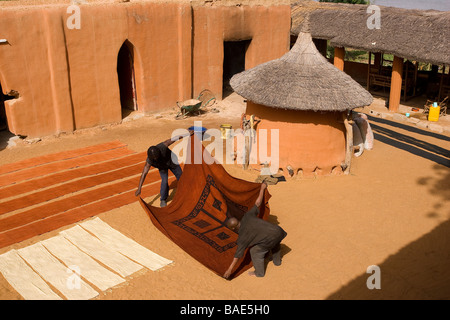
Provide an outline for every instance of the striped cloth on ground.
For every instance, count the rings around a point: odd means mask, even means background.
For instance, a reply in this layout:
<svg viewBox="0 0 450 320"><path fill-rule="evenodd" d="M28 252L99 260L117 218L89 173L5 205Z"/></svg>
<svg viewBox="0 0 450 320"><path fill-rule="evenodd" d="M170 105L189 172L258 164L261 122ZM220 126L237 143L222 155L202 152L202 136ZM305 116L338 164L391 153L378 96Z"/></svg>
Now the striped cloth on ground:
<svg viewBox="0 0 450 320"><path fill-rule="evenodd" d="M126 145L119 141L114 141L73 150L65 151L24 160L0 166L0 249L33 237L80 221L99 214L137 201L134 193L137 188L139 180L146 158L146 152L138 153L128 149ZM142 190L144 197L159 194L160 178L158 170L154 169L149 172ZM170 174L169 181L175 181L174 176Z"/></svg>

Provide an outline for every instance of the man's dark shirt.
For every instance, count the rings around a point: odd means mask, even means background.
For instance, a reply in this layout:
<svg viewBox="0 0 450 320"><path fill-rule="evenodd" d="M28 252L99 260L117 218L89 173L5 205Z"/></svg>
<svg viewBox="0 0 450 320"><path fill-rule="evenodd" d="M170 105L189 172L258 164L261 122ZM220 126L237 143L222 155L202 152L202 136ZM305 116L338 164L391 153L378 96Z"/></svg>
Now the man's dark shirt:
<svg viewBox="0 0 450 320"><path fill-rule="evenodd" d="M239 235L237 241L237 247L235 255L236 258L241 258L243 255L246 248L253 246L258 245L269 250L271 249L283 239L287 234L282 228L269 222L257 217L260 209L255 205L245 214L240 222Z"/></svg>
<svg viewBox="0 0 450 320"><path fill-rule="evenodd" d="M178 164L173 162L172 157L172 151L163 143L159 143L159 144L155 146L160 150L161 154L161 157L158 162L152 162L147 156L147 163L154 167L159 169L162 170L174 169ZM174 154L174 159L176 159L176 157Z"/></svg>

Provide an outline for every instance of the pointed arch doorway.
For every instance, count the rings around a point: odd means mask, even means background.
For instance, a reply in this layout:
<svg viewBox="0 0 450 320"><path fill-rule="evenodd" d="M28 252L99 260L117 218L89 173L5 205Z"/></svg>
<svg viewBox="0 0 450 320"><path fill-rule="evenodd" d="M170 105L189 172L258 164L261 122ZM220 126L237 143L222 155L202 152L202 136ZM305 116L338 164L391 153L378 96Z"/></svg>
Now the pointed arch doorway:
<svg viewBox="0 0 450 320"><path fill-rule="evenodd" d="M133 111L138 109L137 101L136 86L134 64L134 46L127 39L122 45L119 51L117 61L117 70L120 93L120 99L122 111L122 119L128 115Z"/></svg>

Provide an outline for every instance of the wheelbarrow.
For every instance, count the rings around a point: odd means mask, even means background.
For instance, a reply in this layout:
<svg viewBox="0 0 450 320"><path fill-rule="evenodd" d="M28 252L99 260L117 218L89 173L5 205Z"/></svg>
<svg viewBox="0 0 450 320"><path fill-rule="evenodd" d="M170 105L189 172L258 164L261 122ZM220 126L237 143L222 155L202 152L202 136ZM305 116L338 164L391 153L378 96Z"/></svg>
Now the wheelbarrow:
<svg viewBox="0 0 450 320"><path fill-rule="evenodd" d="M199 95L197 99L191 99L181 102L177 102L177 106L181 109L176 116L177 120L186 118L191 115L200 115L203 109L210 105L214 104L215 100L216 100L214 96L210 90L204 89Z"/></svg>

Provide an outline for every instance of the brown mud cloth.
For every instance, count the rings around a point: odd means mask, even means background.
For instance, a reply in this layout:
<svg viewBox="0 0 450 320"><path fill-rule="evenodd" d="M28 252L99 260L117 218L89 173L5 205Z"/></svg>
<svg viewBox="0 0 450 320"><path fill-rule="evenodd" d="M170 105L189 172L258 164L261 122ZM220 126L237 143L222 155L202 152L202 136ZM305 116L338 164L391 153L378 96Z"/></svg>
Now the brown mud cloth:
<svg viewBox="0 0 450 320"><path fill-rule="evenodd" d="M261 184L242 180L229 175L221 164L214 162L212 157L205 149L199 139L194 134L190 140L187 148L188 152L182 175L178 183L175 195L171 203L162 208L151 206L141 199L141 204L153 223L159 230L191 256L216 274L222 276L228 268L234 257L238 234L225 227L226 218L233 216L239 219L254 205L259 193ZM243 259L239 260L230 279L237 276L251 267L251 259L248 249ZM270 212L268 202L270 195L266 189L258 217L267 220ZM197 164L193 161L200 159Z"/></svg>

